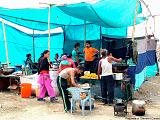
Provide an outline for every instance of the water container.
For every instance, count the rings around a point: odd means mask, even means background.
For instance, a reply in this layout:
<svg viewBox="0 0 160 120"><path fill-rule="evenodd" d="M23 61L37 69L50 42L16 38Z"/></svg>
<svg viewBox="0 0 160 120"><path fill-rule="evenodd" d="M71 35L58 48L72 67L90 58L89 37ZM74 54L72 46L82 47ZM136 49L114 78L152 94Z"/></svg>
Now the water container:
<svg viewBox="0 0 160 120"><path fill-rule="evenodd" d="M22 83L21 86L21 97L24 98L29 98L31 95L31 89L32 91L31 84L29 83Z"/></svg>

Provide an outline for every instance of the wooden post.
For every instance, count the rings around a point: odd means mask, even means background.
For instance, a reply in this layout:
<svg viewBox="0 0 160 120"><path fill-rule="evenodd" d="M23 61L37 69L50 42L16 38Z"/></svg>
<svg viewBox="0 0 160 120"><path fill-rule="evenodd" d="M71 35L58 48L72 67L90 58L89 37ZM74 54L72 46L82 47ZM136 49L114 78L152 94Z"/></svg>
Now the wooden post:
<svg viewBox="0 0 160 120"><path fill-rule="evenodd" d="M132 40L134 44L134 38L135 30L136 20L138 8L138 2L137 0L136 7L134 18L133 24L132 35Z"/></svg>
<svg viewBox="0 0 160 120"><path fill-rule="evenodd" d="M84 20L84 47L85 49L86 41L86 20Z"/></svg>
<svg viewBox="0 0 160 120"><path fill-rule="evenodd" d="M156 16L152 17L154 18L154 34L156 34Z"/></svg>
<svg viewBox="0 0 160 120"><path fill-rule="evenodd" d="M137 61L137 55L138 53L136 49L136 45L134 37L135 31L136 20L138 9L138 0L137 0L136 5L135 13L134 18L133 25L132 36L132 40L133 44L132 45L133 49L134 53L133 51L134 61L138 62Z"/></svg>
<svg viewBox="0 0 160 120"><path fill-rule="evenodd" d="M35 63L35 44L34 33L34 29L33 32L33 57Z"/></svg>
<svg viewBox="0 0 160 120"><path fill-rule="evenodd" d="M51 9L51 5L49 5L48 12L48 49L50 52L50 19ZM49 60L50 62L50 58L49 56Z"/></svg>
<svg viewBox="0 0 160 120"><path fill-rule="evenodd" d="M4 38L5 47L6 55L6 60L8 67L9 65L9 61L8 52L8 48L6 35L6 31L4 23L4 20L2 18L2 26Z"/></svg>

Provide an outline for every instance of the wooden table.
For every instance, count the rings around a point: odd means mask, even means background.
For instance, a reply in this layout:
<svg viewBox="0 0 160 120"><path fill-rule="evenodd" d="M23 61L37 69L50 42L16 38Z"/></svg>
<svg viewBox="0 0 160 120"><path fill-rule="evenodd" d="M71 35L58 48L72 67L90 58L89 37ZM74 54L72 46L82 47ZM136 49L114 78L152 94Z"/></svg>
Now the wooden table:
<svg viewBox="0 0 160 120"><path fill-rule="evenodd" d="M0 90L5 90L6 89L13 84L19 85L20 79L20 77L19 76L11 75L0 75Z"/></svg>

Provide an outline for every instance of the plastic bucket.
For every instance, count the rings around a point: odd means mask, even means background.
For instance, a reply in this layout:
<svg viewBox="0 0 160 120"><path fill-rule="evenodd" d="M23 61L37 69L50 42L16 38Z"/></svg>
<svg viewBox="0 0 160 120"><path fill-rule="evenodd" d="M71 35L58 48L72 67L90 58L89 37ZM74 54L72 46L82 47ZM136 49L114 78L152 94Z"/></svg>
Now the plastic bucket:
<svg viewBox="0 0 160 120"><path fill-rule="evenodd" d="M27 83L22 83L21 86L21 97L24 98L29 98L31 95L31 85L33 84Z"/></svg>

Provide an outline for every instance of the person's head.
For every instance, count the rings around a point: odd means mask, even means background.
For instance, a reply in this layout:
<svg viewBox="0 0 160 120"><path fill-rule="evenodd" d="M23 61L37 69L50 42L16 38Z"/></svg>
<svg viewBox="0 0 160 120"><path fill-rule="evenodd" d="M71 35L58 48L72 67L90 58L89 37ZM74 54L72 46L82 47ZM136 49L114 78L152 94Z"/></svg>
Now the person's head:
<svg viewBox="0 0 160 120"><path fill-rule="evenodd" d="M75 49L79 49L80 45L80 43L76 43L74 46Z"/></svg>
<svg viewBox="0 0 160 120"><path fill-rule="evenodd" d="M100 54L101 52L102 57L106 57L108 55L108 51L105 49L101 49Z"/></svg>
<svg viewBox="0 0 160 120"><path fill-rule="evenodd" d="M83 72L84 71L84 67L79 65L77 67L77 74L79 74Z"/></svg>
<svg viewBox="0 0 160 120"><path fill-rule="evenodd" d="M27 58L31 58L31 54L27 54L26 56Z"/></svg>
<svg viewBox="0 0 160 120"><path fill-rule="evenodd" d="M90 41L86 41L86 46L87 48L91 47L91 42Z"/></svg>
<svg viewBox="0 0 160 120"><path fill-rule="evenodd" d="M67 55L63 55L61 58L61 60L67 60Z"/></svg>
<svg viewBox="0 0 160 120"><path fill-rule="evenodd" d="M50 51L49 50L45 50L43 53L43 57L45 58L49 58L50 55Z"/></svg>
<svg viewBox="0 0 160 120"><path fill-rule="evenodd" d="M70 53L71 54L67 55L67 58L72 58L72 54Z"/></svg>

